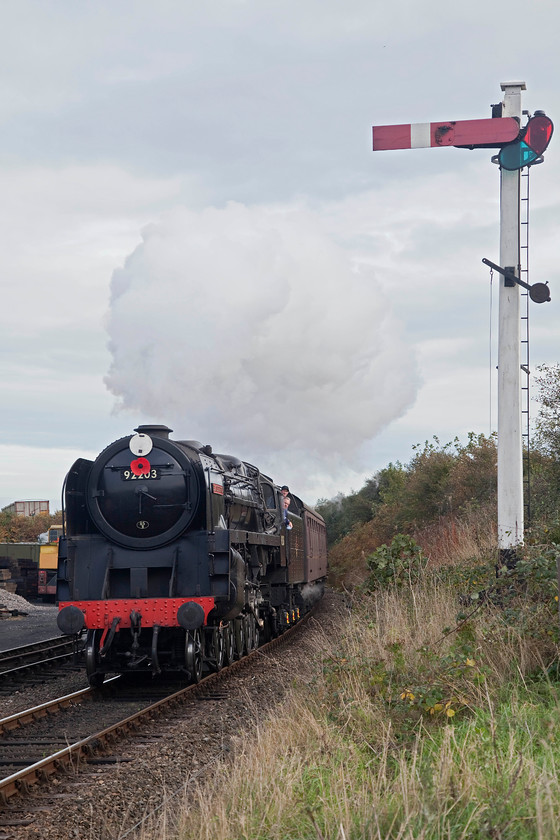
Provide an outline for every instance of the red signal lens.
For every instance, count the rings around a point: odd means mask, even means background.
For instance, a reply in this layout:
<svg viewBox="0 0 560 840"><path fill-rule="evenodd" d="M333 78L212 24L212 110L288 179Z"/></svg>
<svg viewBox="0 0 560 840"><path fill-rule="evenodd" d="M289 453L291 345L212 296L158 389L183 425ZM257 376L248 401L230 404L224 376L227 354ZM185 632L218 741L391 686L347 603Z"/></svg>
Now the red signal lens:
<svg viewBox="0 0 560 840"><path fill-rule="evenodd" d="M543 115L538 115L529 120L523 139L528 146L540 155L546 150L552 136L553 130L553 123L549 118Z"/></svg>

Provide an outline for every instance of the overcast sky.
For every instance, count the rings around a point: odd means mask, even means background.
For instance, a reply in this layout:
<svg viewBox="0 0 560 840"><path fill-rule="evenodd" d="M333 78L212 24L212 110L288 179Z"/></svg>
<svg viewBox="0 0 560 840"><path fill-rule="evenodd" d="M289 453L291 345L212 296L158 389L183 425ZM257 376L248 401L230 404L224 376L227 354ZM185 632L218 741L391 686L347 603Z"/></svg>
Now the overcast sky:
<svg viewBox="0 0 560 840"><path fill-rule="evenodd" d="M372 153L371 125L491 117L490 105L502 100L501 81L526 81L523 108L560 115L559 4L551 1L453 4L437 0L373 3L369 0L257 0L159 1L1 0L0 7L0 237L1 324L0 507L18 499L47 499L58 509L62 479L76 457L93 457L112 441L150 420L171 426L179 438L195 438L256 464L310 501L359 488L365 478L392 461L410 461L413 445L436 436L443 442L496 427L495 390L498 278L492 284L482 257L499 262L499 172L490 150L430 149ZM550 281L552 302L531 307L531 365L557 362L557 309L560 296L556 249L560 212L558 139L554 136L544 164L531 170L530 282Z"/></svg>

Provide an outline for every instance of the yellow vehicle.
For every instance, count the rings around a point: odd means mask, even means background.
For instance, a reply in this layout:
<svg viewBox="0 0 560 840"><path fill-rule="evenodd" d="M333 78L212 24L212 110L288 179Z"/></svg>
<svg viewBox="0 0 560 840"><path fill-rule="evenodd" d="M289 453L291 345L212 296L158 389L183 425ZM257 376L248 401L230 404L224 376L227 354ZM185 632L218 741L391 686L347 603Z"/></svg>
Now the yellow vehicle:
<svg viewBox="0 0 560 840"><path fill-rule="evenodd" d="M38 595L43 597L44 600L54 600L56 595L56 587L58 556L58 542L63 533L62 525L52 525L47 532L48 538L46 543L40 546L38 578Z"/></svg>

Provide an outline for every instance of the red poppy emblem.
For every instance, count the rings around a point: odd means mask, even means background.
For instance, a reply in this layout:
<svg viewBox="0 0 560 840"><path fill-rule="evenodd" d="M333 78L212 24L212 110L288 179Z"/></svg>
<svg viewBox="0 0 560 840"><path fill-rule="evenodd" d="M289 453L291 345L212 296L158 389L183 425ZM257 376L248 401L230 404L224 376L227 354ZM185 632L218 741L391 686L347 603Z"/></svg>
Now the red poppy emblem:
<svg viewBox="0 0 560 840"><path fill-rule="evenodd" d="M138 476L144 474L149 473L151 468L150 462L145 458L137 458L131 462L130 467L133 474Z"/></svg>

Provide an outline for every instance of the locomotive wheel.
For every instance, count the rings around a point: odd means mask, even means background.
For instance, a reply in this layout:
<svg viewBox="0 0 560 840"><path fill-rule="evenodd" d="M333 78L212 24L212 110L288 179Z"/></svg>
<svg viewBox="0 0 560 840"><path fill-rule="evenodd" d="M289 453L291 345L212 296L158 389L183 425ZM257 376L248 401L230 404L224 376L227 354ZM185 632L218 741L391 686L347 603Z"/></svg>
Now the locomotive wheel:
<svg viewBox="0 0 560 840"><path fill-rule="evenodd" d="M209 648L207 658L213 670L218 671L222 669L224 662L225 649L224 638L224 631L222 627L210 628L209 637Z"/></svg>
<svg viewBox="0 0 560 840"><path fill-rule="evenodd" d="M258 649L260 636L259 630L259 626L257 620L254 615L247 615L247 622L249 629L247 636L251 641L251 645L249 648L249 641L247 641L247 650L249 651Z"/></svg>
<svg viewBox="0 0 560 840"><path fill-rule="evenodd" d="M99 641L100 635L99 631L88 631L85 648L86 672L90 686L93 688L98 688L103 684L105 675L99 670Z"/></svg>
<svg viewBox="0 0 560 840"><path fill-rule="evenodd" d="M192 681L198 683L202 676L204 655L203 654L203 644L202 635L200 629L187 632L185 644L185 659L186 667L189 672Z"/></svg>
<svg viewBox="0 0 560 840"><path fill-rule="evenodd" d="M221 626L216 628L214 636L216 641L214 648L215 663L217 671L221 670L224 664L225 650L224 630Z"/></svg>
<svg viewBox="0 0 560 840"><path fill-rule="evenodd" d="M224 636L224 660L226 665L232 664L235 659L235 641L233 629L231 623L229 623L223 628Z"/></svg>
<svg viewBox="0 0 560 840"><path fill-rule="evenodd" d="M240 659L246 654L246 628L244 616L240 616L234 620L235 648L235 658Z"/></svg>
<svg viewBox="0 0 560 840"><path fill-rule="evenodd" d="M254 615L248 615L246 620L247 622L247 647L248 653L255 649L258 645L258 630L256 621Z"/></svg>

